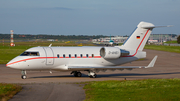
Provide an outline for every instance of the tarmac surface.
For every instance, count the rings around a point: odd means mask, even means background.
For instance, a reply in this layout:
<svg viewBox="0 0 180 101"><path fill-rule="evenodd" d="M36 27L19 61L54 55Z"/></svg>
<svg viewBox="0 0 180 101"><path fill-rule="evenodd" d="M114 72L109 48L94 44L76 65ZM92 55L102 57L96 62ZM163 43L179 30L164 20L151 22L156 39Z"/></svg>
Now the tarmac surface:
<svg viewBox="0 0 180 101"><path fill-rule="evenodd" d="M22 84L23 90L17 94L11 99L8 101L83 101L85 98L85 94L83 89L82 86L75 84L58 83L44 83L40 84L42 83L35 83L31 84Z"/></svg>
<svg viewBox="0 0 180 101"><path fill-rule="evenodd" d="M4 65L0 65L0 82L3 83L17 83L22 85L23 86L23 90L12 98L10 101L21 101L19 100L33 101L31 100L37 101L41 100L42 101L47 101L54 100L52 101L64 100L68 100L81 101L86 98L85 97L85 92L82 87L84 86L75 83L79 82L92 81L114 80L124 80L126 77L126 80L130 80L149 79L176 78L180 78L180 54L178 53L163 52L163 51L148 50L146 49L147 54L147 58L143 60L135 61L134 62L125 64L127 66L147 66L151 60L152 60L155 55L159 55L158 56L155 66L153 68L141 69L134 69L130 71L128 70L121 71L117 70L113 72L112 71L102 72L97 73L97 78L90 78L87 76L87 72L81 72L83 73L82 77L75 77L68 72L51 71L54 72L51 74L47 71L27 71L27 79L23 80L22 78L21 80L21 71L12 69L5 67L5 63Z"/></svg>

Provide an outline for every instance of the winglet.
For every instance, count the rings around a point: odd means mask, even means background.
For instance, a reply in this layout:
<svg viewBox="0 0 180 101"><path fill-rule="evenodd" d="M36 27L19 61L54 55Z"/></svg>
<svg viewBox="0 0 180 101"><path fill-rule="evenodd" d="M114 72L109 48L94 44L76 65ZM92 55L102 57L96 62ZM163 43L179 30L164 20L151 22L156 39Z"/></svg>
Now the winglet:
<svg viewBox="0 0 180 101"><path fill-rule="evenodd" d="M158 56L156 55L153 59L149 64L147 67L144 68L147 68L154 67L154 65L156 61Z"/></svg>

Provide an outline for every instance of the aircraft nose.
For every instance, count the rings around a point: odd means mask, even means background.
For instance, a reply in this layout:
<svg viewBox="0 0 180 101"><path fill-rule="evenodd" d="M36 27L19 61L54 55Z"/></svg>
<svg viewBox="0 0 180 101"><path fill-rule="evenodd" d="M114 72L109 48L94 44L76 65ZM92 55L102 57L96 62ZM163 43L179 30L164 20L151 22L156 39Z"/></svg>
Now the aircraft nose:
<svg viewBox="0 0 180 101"><path fill-rule="evenodd" d="M15 69L21 69L22 67L22 62L21 64L22 60L22 57L16 56L18 57L16 57L8 62L6 65L6 67L12 68Z"/></svg>
<svg viewBox="0 0 180 101"><path fill-rule="evenodd" d="M11 61L7 63L6 66L7 67L11 68L12 66L12 62Z"/></svg>
<svg viewBox="0 0 180 101"><path fill-rule="evenodd" d="M7 63L6 66L7 67L12 68L16 68L17 67L17 63L14 63L11 61Z"/></svg>

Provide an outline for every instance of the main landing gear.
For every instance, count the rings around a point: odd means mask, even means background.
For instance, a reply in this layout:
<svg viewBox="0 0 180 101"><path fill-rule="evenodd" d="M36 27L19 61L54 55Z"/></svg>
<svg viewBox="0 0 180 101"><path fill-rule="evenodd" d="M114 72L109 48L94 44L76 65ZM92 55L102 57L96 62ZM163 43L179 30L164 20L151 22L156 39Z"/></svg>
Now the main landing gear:
<svg viewBox="0 0 180 101"><path fill-rule="evenodd" d="M91 78L96 78L98 76L94 73L96 72L90 71L88 71L88 76ZM71 74L72 74L76 77L81 77L82 75L82 73L78 71L72 71Z"/></svg>
<svg viewBox="0 0 180 101"><path fill-rule="evenodd" d="M72 71L71 74L72 74L76 77L81 77L82 75L82 73L78 71Z"/></svg>
<svg viewBox="0 0 180 101"><path fill-rule="evenodd" d="M89 72L88 76L91 78L96 78L98 76L94 73L96 72L91 71L87 71Z"/></svg>
<svg viewBox="0 0 180 101"><path fill-rule="evenodd" d="M24 70L21 71L22 76L21 77L22 79L26 79L27 78L26 73L26 71Z"/></svg>

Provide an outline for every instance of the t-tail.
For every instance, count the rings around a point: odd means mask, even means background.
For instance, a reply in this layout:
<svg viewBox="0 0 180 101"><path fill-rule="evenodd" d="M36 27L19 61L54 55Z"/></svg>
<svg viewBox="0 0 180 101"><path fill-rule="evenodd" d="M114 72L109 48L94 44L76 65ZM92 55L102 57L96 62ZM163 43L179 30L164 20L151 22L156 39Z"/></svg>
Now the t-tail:
<svg viewBox="0 0 180 101"><path fill-rule="evenodd" d="M155 27L152 23L144 22L140 22L137 26L135 30L133 32L121 47L123 47L125 49L131 50L142 51L152 31Z"/></svg>

